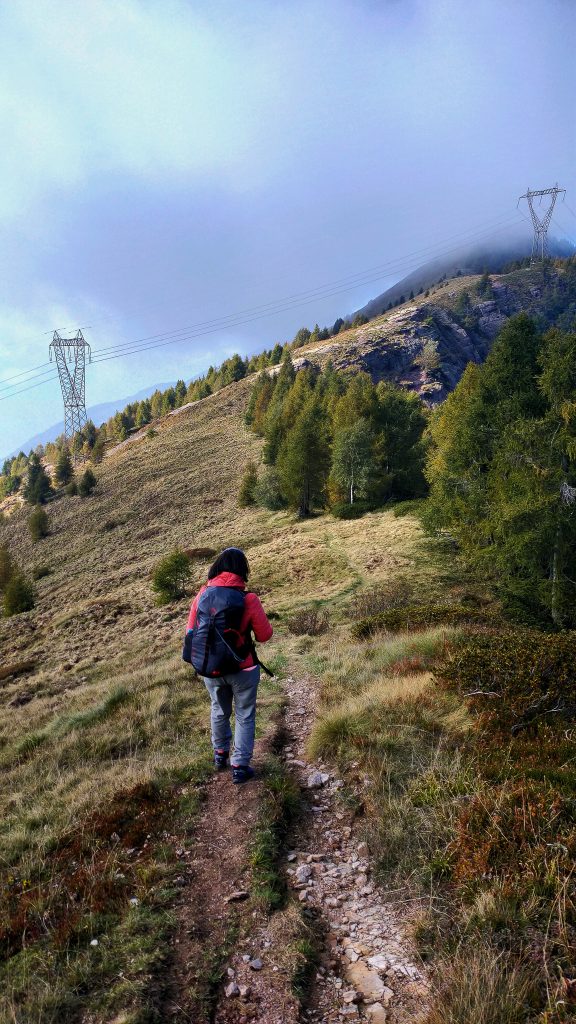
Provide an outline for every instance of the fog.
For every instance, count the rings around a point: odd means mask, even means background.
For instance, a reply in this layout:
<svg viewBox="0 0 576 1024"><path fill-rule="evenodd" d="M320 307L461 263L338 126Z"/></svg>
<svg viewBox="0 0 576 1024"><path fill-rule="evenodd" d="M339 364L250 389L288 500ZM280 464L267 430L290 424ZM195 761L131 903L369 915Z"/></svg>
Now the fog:
<svg viewBox="0 0 576 1024"><path fill-rule="evenodd" d="M51 330L82 327L94 350L234 313L346 278L378 265L370 281L345 282L305 304L151 351L92 365L87 375L87 404L129 394L153 382L192 377L232 352L251 353L292 337L301 325L325 324L355 309L444 246L522 231L530 248L531 227L515 206L520 193L560 183L575 210L576 133L574 120L576 8L572 0L476 0L403 0L258 3L101 0L13 0L0 6L0 123L4 151L0 172L0 381L46 362ZM62 416L58 381L54 380L0 403L0 453L6 453ZM567 205L558 204L553 232L575 239L576 218Z"/></svg>

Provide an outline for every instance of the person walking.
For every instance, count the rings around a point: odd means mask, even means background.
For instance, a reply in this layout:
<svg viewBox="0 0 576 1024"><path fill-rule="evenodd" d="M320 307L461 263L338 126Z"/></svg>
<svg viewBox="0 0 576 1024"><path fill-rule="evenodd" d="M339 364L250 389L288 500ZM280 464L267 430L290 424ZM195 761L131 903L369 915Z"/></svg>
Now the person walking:
<svg viewBox="0 0 576 1024"><path fill-rule="evenodd" d="M260 675L260 665L252 637L259 643L266 643L274 632L257 595L245 590L250 570L246 554L240 548L230 547L220 553L209 570L207 581L193 600L189 615L183 657L192 664L203 679L210 696L211 706L211 735L216 769L227 769L232 738L233 744L231 760L232 781L237 784L246 782L255 775L250 763L254 747L257 693ZM235 729L233 737L230 721L233 708L235 715Z"/></svg>

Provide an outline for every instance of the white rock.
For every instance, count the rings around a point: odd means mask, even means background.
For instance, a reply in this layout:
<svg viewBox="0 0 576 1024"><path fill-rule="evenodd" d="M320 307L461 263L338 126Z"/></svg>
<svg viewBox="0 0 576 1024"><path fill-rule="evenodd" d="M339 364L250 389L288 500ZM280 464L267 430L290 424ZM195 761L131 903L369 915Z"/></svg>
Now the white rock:
<svg viewBox="0 0 576 1024"><path fill-rule="evenodd" d="M258 971L262 969L263 965L263 963L261 959L260 958L256 958L250 961L250 967L254 970Z"/></svg>
<svg viewBox="0 0 576 1024"><path fill-rule="evenodd" d="M97 939L93 939L92 941L91 939L90 945L94 947L99 945L99 940Z"/></svg>
<svg viewBox="0 0 576 1024"><path fill-rule="evenodd" d="M227 998L237 997L240 993L239 987L234 980L225 987L225 994Z"/></svg>

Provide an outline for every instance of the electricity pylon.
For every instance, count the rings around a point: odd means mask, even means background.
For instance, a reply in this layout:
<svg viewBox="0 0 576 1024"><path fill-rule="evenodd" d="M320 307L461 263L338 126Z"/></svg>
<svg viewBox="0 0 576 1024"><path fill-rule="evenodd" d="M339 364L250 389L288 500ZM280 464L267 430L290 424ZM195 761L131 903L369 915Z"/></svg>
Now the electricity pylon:
<svg viewBox="0 0 576 1024"><path fill-rule="evenodd" d="M532 220L534 231L531 259L532 264L543 260L549 256L547 233L558 194L566 192L557 185L552 188L532 192L528 187L527 193L519 198L518 205L523 198L527 200ZM540 205L544 196L550 196L549 205L543 216L539 216L534 209L534 199L540 196Z"/></svg>
<svg viewBox="0 0 576 1024"><path fill-rule="evenodd" d="M86 356L91 361L91 347L85 340L80 329L73 338L63 338L55 330L49 350L50 362L55 358L64 402L65 440L68 445L71 441L74 435L86 425L87 420L85 404L85 376Z"/></svg>

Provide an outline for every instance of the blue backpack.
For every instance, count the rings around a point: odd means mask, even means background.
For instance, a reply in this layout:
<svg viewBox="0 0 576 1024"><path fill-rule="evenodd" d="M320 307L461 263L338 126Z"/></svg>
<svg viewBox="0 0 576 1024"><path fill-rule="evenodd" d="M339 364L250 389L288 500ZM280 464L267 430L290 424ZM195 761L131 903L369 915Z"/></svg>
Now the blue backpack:
<svg viewBox="0 0 576 1024"><path fill-rule="evenodd" d="M251 654L255 655L255 649L250 637L243 636L239 630L244 611L245 599L245 592L234 587L207 587L198 601L195 626L186 633L182 656L184 661L192 665L200 676L212 678L238 672L241 664Z"/></svg>

